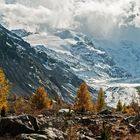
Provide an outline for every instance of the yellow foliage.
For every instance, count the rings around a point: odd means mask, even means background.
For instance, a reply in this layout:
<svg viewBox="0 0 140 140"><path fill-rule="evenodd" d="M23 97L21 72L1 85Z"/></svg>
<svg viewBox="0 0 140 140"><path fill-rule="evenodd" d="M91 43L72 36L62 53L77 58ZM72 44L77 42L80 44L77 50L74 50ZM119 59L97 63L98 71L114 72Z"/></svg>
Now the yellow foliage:
<svg viewBox="0 0 140 140"><path fill-rule="evenodd" d="M93 112L94 110L94 106L92 101L91 98L88 88L87 84L84 82L80 85L80 86L77 93L77 96L75 100L74 106L74 110L82 112L88 111Z"/></svg>
<svg viewBox="0 0 140 140"><path fill-rule="evenodd" d="M53 105L53 101L50 99L49 98L47 93L46 92L44 87L39 87L33 95L32 94L31 101L32 107L36 109L40 110L44 108L49 109L49 110L52 109Z"/></svg>
<svg viewBox="0 0 140 140"><path fill-rule="evenodd" d="M122 113L127 113L127 108L125 103L122 108Z"/></svg>
<svg viewBox="0 0 140 140"><path fill-rule="evenodd" d="M135 113L134 109L131 107L127 107L126 112L130 115L134 115Z"/></svg>
<svg viewBox="0 0 140 140"><path fill-rule="evenodd" d="M104 92L102 88L99 89L101 90L99 90L97 99L96 104L96 111L99 112L103 110L104 108L105 110L106 105L105 101L105 97Z"/></svg>
<svg viewBox="0 0 140 140"><path fill-rule="evenodd" d="M8 104L7 97L9 92L10 86L9 81L7 80L3 70L0 68L0 110L4 107L6 110L8 108Z"/></svg>

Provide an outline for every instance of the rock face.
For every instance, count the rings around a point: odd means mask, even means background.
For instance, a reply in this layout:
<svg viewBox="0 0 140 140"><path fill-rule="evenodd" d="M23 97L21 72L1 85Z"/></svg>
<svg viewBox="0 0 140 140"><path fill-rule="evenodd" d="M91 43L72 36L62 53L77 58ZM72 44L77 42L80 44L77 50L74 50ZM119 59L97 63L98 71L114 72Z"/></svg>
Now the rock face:
<svg viewBox="0 0 140 140"><path fill-rule="evenodd" d="M19 116L9 117L1 118L0 123L0 136L7 134L7 133L13 136L23 133L31 133L35 132L39 130L38 124L36 118L33 117L29 115L23 115Z"/></svg>
<svg viewBox="0 0 140 140"><path fill-rule="evenodd" d="M17 94L22 95L28 95L32 93L37 87L41 85L45 87L47 90L49 95L52 97L62 96L65 100L70 101L72 101L73 97L73 96L76 92L76 88L81 84L82 80L77 77L76 75L71 72L69 66L60 61L58 61L52 57L49 56L45 53L38 51L30 46L29 44L19 37L13 33L4 28L4 27L0 26L0 66L4 69L6 74L8 78L11 82L13 86L12 87L12 91ZM68 93L70 94L65 94Z"/></svg>

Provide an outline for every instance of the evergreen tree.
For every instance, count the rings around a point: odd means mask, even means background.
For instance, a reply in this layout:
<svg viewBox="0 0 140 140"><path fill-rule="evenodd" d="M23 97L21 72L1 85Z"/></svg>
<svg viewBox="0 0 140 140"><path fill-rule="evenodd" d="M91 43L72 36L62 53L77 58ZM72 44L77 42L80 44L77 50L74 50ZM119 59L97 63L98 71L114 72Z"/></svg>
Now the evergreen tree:
<svg viewBox="0 0 140 140"><path fill-rule="evenodd" d="M101 132L101 140L111 140L111 126L107 126L103 120L103 124Z"/></svg>
<svg viewBox="0 0 140 140"><path fill-rule="evenodd" d="M133 99L130 105L130 107L132 107L135 112L139 114L140 111L138 102L137 102Z"/></svg>
<svg viewBox="0 0 140 140"><path fill-rule="evenodd" d="M127 108L125 103L122 108L122 113L126 113L127 112Z"/></svg>
<svg viewBox="0 0 140 140"><path fill-rule="evenodd" d="M10 84L8 80L7 80L3 70L0 68L0 110L4 108L5 108L6 111L8 107L8 103L7 99L10 87Z"/></svg>
<svg viewBox="0 0 140 140"><path fill-rule="evenodd" d="M101 90L99 90L97 99L96 104L96 111L99 112L106 108L105 97L105 96L104 92L102 88L99 89Z"/></svg>
<svg viewBox="0 0 140 140"><path fill-rule="evenodd" d="M51 99L49 99L48 94L46 92L44 87L39 87L36 91L32 96L31 99L31 103L33 108L40 110L44 108L48 109L52 109L52 106L53 104Z"/></svg>
<svg viewBox="0 0 140 140"><path fill-rule="evenodd" d="M122 111L123 107L121 101L119 100L117 104L116 112L117 111Z"/></svg>
<svg viewBox="0 0 140 140"><path fill-rule="evenodd" d="M92 101L91 98L88 88L87 84L85 83L87 82L83 82L80 86L77 92L77 96L75 100L74 106L74 110L81 112L90 111L88 112L93 112L94 110L94 106Z"/></svg>

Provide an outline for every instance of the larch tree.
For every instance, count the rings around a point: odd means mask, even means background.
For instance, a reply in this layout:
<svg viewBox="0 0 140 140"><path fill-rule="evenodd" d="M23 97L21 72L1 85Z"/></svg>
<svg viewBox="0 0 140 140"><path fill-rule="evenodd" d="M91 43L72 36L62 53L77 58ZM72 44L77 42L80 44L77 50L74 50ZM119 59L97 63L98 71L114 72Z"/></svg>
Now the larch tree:
<svg viewBox="0 0 140 140"><path fill-rule="evenodd" d="M101 87L98 93L98 96L96 102L96 111L99 112L106 108L105 97L105 96L104 92L102 88Z"/></svg>
<svg viewBox="0 0 140 140"><path fill-rule="evenodd" d="M47 93L46 92L44 87L39 87L33 95L32 94L31 100L31 104L33 108L40 110L45 108L49 110L52 109L53 103L51 99L49 98Z"/></svg>
<svg viewBox="0 0 140 140"><path fill-rule="evenodd" d="M124 104L122 107L122 113L126 113L127 111L127 107L125 103Z"/></svg>
<svg viewBox="0 0 140 140"><path fill-rule="evenodd" d="M0 110L4 109L7 110L8 108L8 103L7 98L9 94L10 87L10 83L6 78L5 74L2 68L0 68Z"/></svg>
<svg viewBox="0 0 140 140"><path fill-rule="evenodd" d="M83 82L80 86L77 92L77 96L75 100L74 106L74 110L79 112L83 112L87 111L92 112L94 111L94 105L91 99L90 93L88 89L88 87L86 83L87 82Z"/></svg>
<svg viewBox="0 0 140 140"><path fill-rule="evenodd" d="M122 111L123 107L122 104L123 103L119 100L117 104L116 111Z"/></svg>

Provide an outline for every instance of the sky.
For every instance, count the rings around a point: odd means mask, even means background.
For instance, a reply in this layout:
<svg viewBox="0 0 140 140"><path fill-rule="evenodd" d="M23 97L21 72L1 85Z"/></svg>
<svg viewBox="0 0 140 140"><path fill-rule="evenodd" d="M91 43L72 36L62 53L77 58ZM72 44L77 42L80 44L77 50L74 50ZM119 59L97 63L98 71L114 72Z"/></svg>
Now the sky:
<svg viewBox="0 0 140 140"><path fill-rule="evenodd" d="M0 0L0 20L2 24L10 29L19 29L17 28L23 29L23 28L29 31L36 32L49 32L53 30L66 29L70 29L79 31L87 34L92 37L100 37L108 39L116 39L120 38L129 39L133 39L139 40L138 36L140 35L140 0Z"/></svg>

